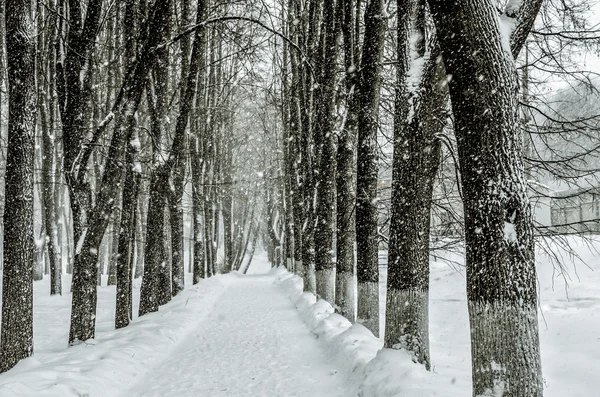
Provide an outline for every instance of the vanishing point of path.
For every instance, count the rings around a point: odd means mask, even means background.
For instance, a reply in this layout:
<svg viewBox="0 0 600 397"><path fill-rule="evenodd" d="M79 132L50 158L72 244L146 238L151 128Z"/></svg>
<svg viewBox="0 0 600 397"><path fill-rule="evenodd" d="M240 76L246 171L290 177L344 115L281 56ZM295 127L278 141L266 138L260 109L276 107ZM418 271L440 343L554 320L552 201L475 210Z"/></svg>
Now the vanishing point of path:
<svg viewBox="0 0 600 397"><path fill-rule="evenodd" d="M297 311L279 286L272 283L274 278L265 276L248 276L237 278L230 284L207 319L175 349L168 358L128 391L123 397L193 397L251 396L348 397L353 395L315 338L304 324Z"/></svg>

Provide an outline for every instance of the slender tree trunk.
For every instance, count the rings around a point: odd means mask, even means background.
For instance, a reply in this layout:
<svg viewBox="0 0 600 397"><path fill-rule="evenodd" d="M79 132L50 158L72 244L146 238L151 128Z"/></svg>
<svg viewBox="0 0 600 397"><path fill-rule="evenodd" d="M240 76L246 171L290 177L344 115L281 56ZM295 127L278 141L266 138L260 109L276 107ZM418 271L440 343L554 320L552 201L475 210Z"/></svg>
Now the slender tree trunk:
<svg viewBox="0 0 600 397"><path fill-rule="evenodd" d="M34 8L33 1L23 0L8 1L5 6L7 63L8 69L8 103L9 111L5 187L3 284L2 293L2 322L0 338L0 374L14 367L20 360L33 355L33 254L34 250L33 219L33 163L36 116L35 67L35 45L36 23L33 18Z"/></svg>
<svg viewBox="0 0 600 397"><path fill-rule="evenodd" d="M125 173L123 188L123 202L121 214L119 233L118 250L116 269L116 303L115 326L118 329L128 325L132 317L132 278L135 229L135 217L136 207L140 177L139 171L135 167L140 165L135 163L136 148L129 142L126 158L127 169Z"/></svg>
<svg viewBox="0 0 600 397"><path fill-rule="evenodd" d="M187 70L187 75L181 75L185 85L185 90L182 89L183 96L180 102L180 108L176 124L175 135L171 151L172 177L175 192L169 197L170 205L172 242L173 248L173 270L172 283L173 296L184 288L183 238L183 211L182 204L184 189L184 177L187 161L187 153L189 146L186 131L193 104L197 87L199 68L204 64L203 60L205 56L204 28L196 30L189 66ZM197 23L202 23L205 15L205 2L201 0L198 2Z"/></svg>
<svg viewBox="0 0 600 397"><path fill-rule="evenodd" d="M122 201L124 186L122 183L119 187L119 191L115 208L112 214L112 227L108 236L107 236L111 241L111 248L109 252L108 265L106 272L108 276L107 279L107 286L116 285L117 283L118 264L119 254L119 246L121 230L121 220L123 204Z"/></svg>
<svg viewBox="0 0 600 397"><path fill-rule="evenodd" d="M76 256L74 265L73 284L73 294L69 342L84 341L94 337L97 293L95 282L98 249L107 225L109 215L119 192L118 183L122 178L122 165L125 159L126 146L130 139L130 126L134 121L134 114L139 105L151 65L155 62L157 53L154 48L165 39L165 28L171 5L169 0L156 2L147 22L147 29L141 30L155 32L155 34L150 34L141 46L140 55L130 68L116 103L113 109L115 116L115 127L109 151L97 204L90 217L90 225L83 241L81 250Z"/></svg>
<svg viewBox="0 0 600 397"><path fill-rule="evenodd" d="M43 34L38 34L37 69L38 112L40 116L40 122L42 143L41 148L42 157L41 172L42 181L41 197L45 236L45 244L48 255L50 282L50 295L62 294L61 283L61 267L57 266L55 244L56 234L56 213L54 199L54 130L51 104L48 100L50 96L47 92L55 88L49 83L53 80L48 77L46 67L53 51L50 45L56 18L51 16L49 24L50 28L46 28L47 36ZM44 15L38 0L38 25L41 25L40 20Z"/></svg>

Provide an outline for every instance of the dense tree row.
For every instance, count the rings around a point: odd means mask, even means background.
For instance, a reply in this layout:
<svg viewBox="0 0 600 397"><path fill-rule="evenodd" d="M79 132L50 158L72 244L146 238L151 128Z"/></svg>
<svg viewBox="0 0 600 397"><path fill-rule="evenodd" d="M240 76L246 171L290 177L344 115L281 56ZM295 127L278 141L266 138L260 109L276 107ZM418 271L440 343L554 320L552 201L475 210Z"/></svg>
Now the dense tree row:
<svg viewBox="0 0 600 397"><path fill-rule="evenodd" d="M233 128L243 114L234 115L234 108L246 108L261 82L247 64L260 58L268 32L245 36L256 28L246 23L228 23L228 15L262 15L264 8L232 2L148 1L135 0L113 3L98 0L82 1L57 0L49 3L22 1L6 3L6 61L8 97L8 148L6 162L6 217L4 237L2 341L1 371L5 371L33 353L32 322L32 280L46 273L50 278L51 294L62 294L62 271L72 272L72 302L69 344L75 344L94 337L98 286L103 272L108 273L108 284L116 284L116 328L127 326L132 319L132 278L142 277L139 315L154 312L184 288L185 263L195 283L216 273L247 268L262 226L258 220L268 212L251 201L270 192L266 178L253 170L261 170L277 156L275 152L257 160L246 144L247 137L236 135ZM34 239L34 228L42 235Z"/></svg>

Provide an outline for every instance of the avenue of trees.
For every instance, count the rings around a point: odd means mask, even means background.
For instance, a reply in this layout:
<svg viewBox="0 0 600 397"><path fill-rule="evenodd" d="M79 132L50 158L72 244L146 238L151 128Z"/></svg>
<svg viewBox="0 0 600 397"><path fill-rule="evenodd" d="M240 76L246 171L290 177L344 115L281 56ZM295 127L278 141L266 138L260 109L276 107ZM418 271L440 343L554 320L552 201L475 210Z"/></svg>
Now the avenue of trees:
<svg viewBox="0 0 600 397"><path fill-rule="evenodd" d="M582 9L551 0L467 1L427 0L278 0L258 2L215 0L85 0L7 0L3 7L1 73L1 116L8 117L4 201L3 291L0 373L33 353L33 280L49 275L52 294L62 294L61 275L72 272L72 305L69 344L94 338L98 283L103 272L117 289L115 328L126 327L132 319L132 278L142 277L139 316L156 311L184 288L184 272L193 272L193 283L215 274L246 269L259 245L266 249L273 265L282 265L303 277L305 289L330 302L340 314L384 338L385 347L406 349L429 370L429 268L433 215L441 213L452 223L465 256L473 370L473 395L543 396L538 330L534 237L552 232L535 224L529 201L540 173L576 184L580 176L594 174L599 167L581 158L595 159L598 147L590 137L581 151L563 153L552 143L581 128L597 126L590 115L556 117L542 87L545 74L589 84L589 75L570 68L573 59L558 59L559 48L596 45L594 35L588 33ZM379 329L379 253L387 249L388 279L385 330ZM392 170L387 219L382 220L381 167Z"/></svg>

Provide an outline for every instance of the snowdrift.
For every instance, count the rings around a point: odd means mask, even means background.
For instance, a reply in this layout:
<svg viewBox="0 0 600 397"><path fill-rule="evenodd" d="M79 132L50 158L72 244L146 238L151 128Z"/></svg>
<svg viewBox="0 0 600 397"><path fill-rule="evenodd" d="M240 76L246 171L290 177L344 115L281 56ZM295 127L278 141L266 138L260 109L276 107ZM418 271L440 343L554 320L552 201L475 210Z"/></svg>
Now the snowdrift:
<svg viewBox="0 0 600 397"><path fill-rule="evenodd" d="M117 330L97 332L97 338L75 346L53 346L51 355L34 356L24 360L0 378L0 397L49 397L118 396L131 385L146 375L148 371L165 359L174 348L191 332L198 327L207 316L225 289L228 276L217 276L202 280L195 286L186 289L167 304L161 307L159 312L148 314L139 318L127 327ZM105 323L97 325L104 328Z"/></svg>
<svg viewBox="0 0 600 397"><path fill-rule="evenodd" d="M464 388L456 387L454 379L432 372L426 371L422 365L413 362L411 356L405 350L383 349L383 341L375 336L366 328L360 324L352 324L344 317L335 313L333 307L327 302L308 292L303 292L303 282L301 278L288 272L284 267L271 271L276 283L281 285L289 299L294 303L308 328L322 343L327 352L346 378L348 383L352 384L360 397L407 397L462 396L465 392Z"/></svg>

